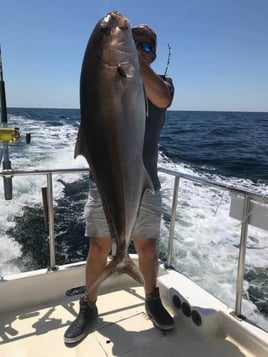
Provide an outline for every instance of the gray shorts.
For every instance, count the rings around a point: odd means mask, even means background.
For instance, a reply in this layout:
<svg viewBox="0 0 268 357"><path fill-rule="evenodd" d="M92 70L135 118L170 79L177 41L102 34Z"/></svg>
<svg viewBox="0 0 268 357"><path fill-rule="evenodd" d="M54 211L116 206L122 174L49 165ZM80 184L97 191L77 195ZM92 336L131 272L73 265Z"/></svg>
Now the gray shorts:
<svg viewBox="0 0 268 357"><path fill-rule="evenodd" d="M149 190L146 190L143 196L138 216L134 228L132 236L133 238L138 237L160 239L160 229L162 209L162 202L161 193L158 189L153 195ZM90 180L89 195L88 200L85 206L84 215L86 224L85 233L85 237L111 237L100 197L95 183Z"/></svg>

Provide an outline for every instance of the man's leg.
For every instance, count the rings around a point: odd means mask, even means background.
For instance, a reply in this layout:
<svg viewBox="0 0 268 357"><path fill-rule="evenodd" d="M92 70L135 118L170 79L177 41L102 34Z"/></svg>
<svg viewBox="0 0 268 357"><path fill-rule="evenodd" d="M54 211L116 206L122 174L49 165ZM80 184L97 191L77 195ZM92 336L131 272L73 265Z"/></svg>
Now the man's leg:
<svg viewBox="0 0 268 357"><path fill-rule="evenodd" d="M139 257L139 267L142 274L144 278L144 287L146 295L153 293L156 287L156 282L158 271L158 261L156 249L156 239L148 239L136 237L134 240L135 249Z"/></svg>
<svg viewBox="0 0 268 357"><path fill-rule="evenodd" d="M91 325L95 320L98 313L96 305L96 302L98 294L98 287L81 298L79 304L79 313L75 320L69 326L64 335L65 342L69 344L76 343L83 339ZM90 246L86 264L86 289L88 290L92 285L98 278L104 269L106 265L107 261L107 257L111 249L112 243L111 238L95 237L90 240Z"/></svg>
<svg viewBox="0 0 268 357"><path fill-rule="evenodd" d="M168 312L163 305L159 294L159 290L156 285L157 283L158 263L156 247L156 239L144 238L138 238L138 237L134 239L134 243L137 253L139 256L139 266L144 278L144 286L146 299L145 302L145 308L148 315L151 319L156 327L162 330L170 330L176 326L172 317Z"/></svg>
<svg viewBox="0 0 268 357"><path fill-rule="evenodd" d="M112 239L104 237L95 237L90 239L90 245L86 263L85 278L87 292L93 283L98 279L105 267L107 262L107 257L111 249L112 245ZM98 292L98 287L87 294L88 301L94 302L97 300Z"/></svg>

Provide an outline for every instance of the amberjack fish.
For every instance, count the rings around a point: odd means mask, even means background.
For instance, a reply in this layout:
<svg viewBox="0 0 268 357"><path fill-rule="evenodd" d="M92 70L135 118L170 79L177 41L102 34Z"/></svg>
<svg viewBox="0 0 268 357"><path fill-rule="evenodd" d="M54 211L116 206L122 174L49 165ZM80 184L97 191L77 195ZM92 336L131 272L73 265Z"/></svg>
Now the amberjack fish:
<svg viewBox="0 0 268 357"><path fill-rule="evenodd" d="M153 186L143 163L143 148L146 114L146 100L143 83L139 70L138 56L132 36L129 19L114 10L98 22L89 39L82 64L80 83L80 99L81 121L75 149L75 157L80 154L86 158L92 171L101 199L112 239L116 242L117 250L112 260L106 267L101 276L90 290L97 286L115 271L126 272L138 281L144 282L141 274L127 253L127 251L143 194L147 188L153 190Z"/></svg>

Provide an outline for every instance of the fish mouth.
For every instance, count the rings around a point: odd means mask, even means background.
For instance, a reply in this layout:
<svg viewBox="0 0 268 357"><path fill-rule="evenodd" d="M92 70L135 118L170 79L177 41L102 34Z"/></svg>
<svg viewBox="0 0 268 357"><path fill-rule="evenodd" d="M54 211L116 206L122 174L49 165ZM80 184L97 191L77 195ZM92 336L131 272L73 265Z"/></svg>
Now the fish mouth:
<svg viewBox="0 0 268 357"><path fill-rule="evenodd" d="M129 60L122 60L125 58L125 54L129 52L130 56L132 52L129 49L130 46L128 41L132 36L130 22L124 15L117 11L112 11L100 20L99 24L99 28L102 36L104 40L104 46L102 52L100 56L100 60L111 67L115 67L124 65L129 63ZM118 71L121 75L123 72L123 77L124 77L124 71ZM133 39L132 41L134 46Z"/></svg>
<svg viewBox="0 0 268 357"><path fill-rule="evenodd" d="M113 11L109 13L102 19L102 20L100 24L103 32L107 34L113 33L116 28L118 28L122 30L128 30L130 27L130 23L129 21L124 15L117 11Z"/></svg>

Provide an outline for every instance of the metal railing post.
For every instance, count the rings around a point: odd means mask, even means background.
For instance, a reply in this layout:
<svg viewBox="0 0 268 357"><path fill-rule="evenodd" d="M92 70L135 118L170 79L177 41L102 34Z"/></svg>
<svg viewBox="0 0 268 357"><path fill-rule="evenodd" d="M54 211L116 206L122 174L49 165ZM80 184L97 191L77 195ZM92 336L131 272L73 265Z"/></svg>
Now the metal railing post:
<svg viewBox="0 0 268 357"><path fill-rule="evenodd" d="M177 197L178 197L179 183L180 178L179 176L175 176L174 185L173 195L173 199L171 213L171 220L169 233L168 248L167 265L168 267L171 266L171 262L173 250L173 242L175 226L176 217Z"/></svg>
<svg viewBox="0 0 268 357"><path fill-rule="evenodd" d="M54 223L54 216L53 195L52 173L48 173L47 176L47 190L48 210L48 214L49 234L49 241L50 261L50 265L49 269L51 270L55 270L56 269L55 256L55 244Z"/></svg>
<svg viewBox="0 0 268 357"><path fill-rule="evenodd" d="M246 246L247 241L248 229L249 210L250 204L250 199L246 194L244 200L243 213L241 229L240 244L238 263L237 276L236 291L235 314L237 316L241 316L242 301L243 285L244 276L245 268Z"/></svg>

